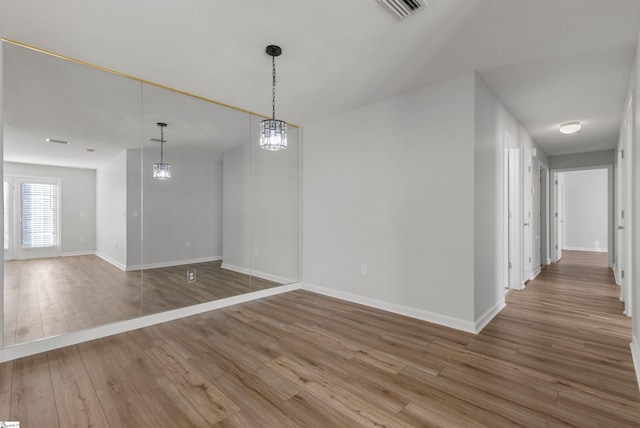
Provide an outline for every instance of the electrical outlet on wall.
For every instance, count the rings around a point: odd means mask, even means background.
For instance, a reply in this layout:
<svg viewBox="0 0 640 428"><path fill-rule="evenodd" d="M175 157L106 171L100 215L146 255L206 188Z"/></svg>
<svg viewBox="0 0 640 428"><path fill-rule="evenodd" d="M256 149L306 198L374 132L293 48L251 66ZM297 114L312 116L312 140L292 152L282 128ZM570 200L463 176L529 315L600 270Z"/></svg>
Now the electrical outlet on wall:
<svg viewBox="0 0 640 428"><path fill-rule="evenodd" d="M196 282L196 271L194 268L193 270L189 269L187 271L187 282L190 283Z"/></svg>
<svg viewBox="0 0 640 428"><path fill-rule="evenodd" d="M361 274L363 275L367 275L368 273L368 269L367 264L362 264L361 267Z"/></svg>

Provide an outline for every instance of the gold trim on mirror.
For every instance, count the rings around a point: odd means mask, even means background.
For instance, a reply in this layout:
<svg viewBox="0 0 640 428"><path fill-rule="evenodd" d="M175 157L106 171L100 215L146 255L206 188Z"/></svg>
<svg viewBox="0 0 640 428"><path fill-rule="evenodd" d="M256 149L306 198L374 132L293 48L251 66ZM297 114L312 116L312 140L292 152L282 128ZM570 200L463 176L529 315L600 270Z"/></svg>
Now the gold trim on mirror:
<svg viewBox="0 0 640 428"><path fill-rule="evenodd" d="M167 86L153 82L104 67L66 56L29 45L6 38L0 38L1 41L55 57L72 62L93 68L102 71L154 86L191 97L204 101L253 115L267 119L271 117L268 116L237 107L197 95ZM298 128L299 126L295 124L287 122L287 125Z"/></svg>

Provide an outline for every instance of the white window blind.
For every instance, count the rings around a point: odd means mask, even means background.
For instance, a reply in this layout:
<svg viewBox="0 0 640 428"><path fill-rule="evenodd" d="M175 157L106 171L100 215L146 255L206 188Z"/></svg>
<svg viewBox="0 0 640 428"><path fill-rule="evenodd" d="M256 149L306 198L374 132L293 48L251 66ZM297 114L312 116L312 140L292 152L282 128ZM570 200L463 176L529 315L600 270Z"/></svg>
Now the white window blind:
<svg viewBox="0 0 640 428"><path fill-rule="evenodd" d="M22 182L20 185L20 192L21 210L20 214L21 226L21 247L32 248L54 247L57 242L57 185L53 184Z"/></svg>

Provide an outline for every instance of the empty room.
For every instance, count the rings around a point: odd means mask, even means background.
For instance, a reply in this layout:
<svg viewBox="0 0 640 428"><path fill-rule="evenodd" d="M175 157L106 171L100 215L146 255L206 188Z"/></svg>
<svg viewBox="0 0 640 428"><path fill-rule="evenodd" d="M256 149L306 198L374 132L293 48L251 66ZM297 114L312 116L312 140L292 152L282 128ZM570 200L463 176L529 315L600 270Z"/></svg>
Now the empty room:
<svg viewBox="0 0 640 428"><path fill-rule="evenodd" d="M0 103L3 186L4 251L0 315L0 424L11 426L358 427L640 426L640 276L639 162L640 3L634 0L403 0L224 2L220 0L120 2L97 0L7 0L0 3Z"/></svg>

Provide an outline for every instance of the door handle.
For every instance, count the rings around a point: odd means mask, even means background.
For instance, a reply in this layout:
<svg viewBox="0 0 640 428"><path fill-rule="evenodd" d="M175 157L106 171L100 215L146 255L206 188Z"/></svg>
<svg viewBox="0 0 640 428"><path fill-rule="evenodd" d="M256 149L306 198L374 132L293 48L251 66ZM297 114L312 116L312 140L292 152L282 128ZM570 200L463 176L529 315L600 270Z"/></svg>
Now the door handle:
<svg viewBox="0 0 640 428"><path fill-rule="evenodd" d="M527 223L524 223L524 226L528 226L531 224Z"/></svg>
<svg viewBox="0 0 640 428"><path fill-rule="evenodd" d="M622 230L626 228L625 227L620 225L617 226L618 230Z"/></svg>

